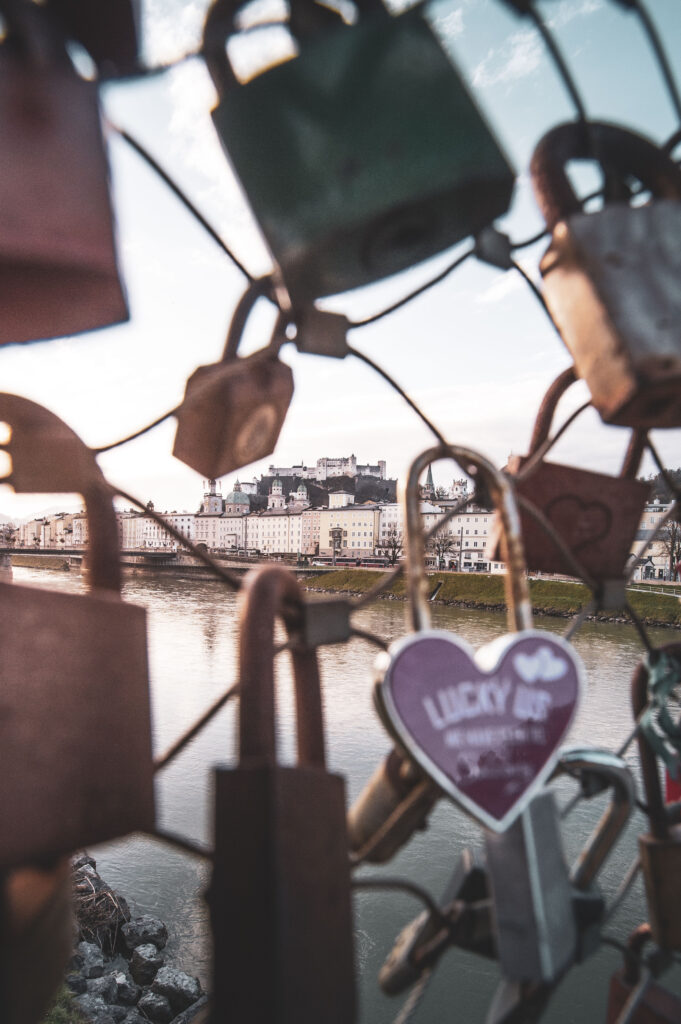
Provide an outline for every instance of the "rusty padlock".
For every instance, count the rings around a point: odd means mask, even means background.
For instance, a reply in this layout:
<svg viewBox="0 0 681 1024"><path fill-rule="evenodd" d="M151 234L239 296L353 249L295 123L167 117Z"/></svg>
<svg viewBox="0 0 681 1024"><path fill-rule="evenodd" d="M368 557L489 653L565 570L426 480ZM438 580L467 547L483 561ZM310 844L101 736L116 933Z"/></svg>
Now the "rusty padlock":
<svg viewBox="0 0 681 1024"><path fill-rule="evenodd" d="M681 269L681 171L666 153L644 137L612 124L572 122L558 126L545 135L536 148L531 163L534 192L553 239L540 264L546 304L575 363L577 374L586 381L595 407L605 422L645 429L681 426L681 301L678 284ZM635 177L654 195L649 203L634 207L622 202L606 203L600 211L585 215L564 170L569 160L595 159L613 180Z"/></svg>
<svg viewBox="0 0 681 1024"><path fill-rule="evenodd" d="M597 583L624 579L625 568L650 490L649 484L633 479L640 458L639 437L633 434L621 477L616 477L541 460L530 474L516 481L517 494L530 501L546 518L578 562ZM520 514L527 564L531 570L574 575L575 570L552 538L526 510L521 507ZM516 478L547 439L558 401L576 378L572 367L559 375L549 388L539 409L528 456L511 456L506 469ZM501 527L498 516L490 540L490 559L501 559L499 541Z"/></svg>
<svg viewBox="0 0 681 1024"><path fill-rule="evenodd" d="M322 704L316 652L311 648L293 647L297 745L297 765L287 768L277 763L275 747L273 636L276 615L281 615L294 636L301 621L302 593L292 574L276 566L250 572L245 583L240 621L239 681L239 767L215 770L215 855L209 899L214 942L213 1021L243 1024L349 1024L355 1020L352 925L343 778L326 772Z"/></svg>
<svg viewBox="0 0 681 1024"><path fill-rule="evenodd" d="M283 340L284 318L278 318L269 346L243 358L236 356L237 347L251 309L267 287L262 281L256 281L246 290L235 312L221 363L199 366L187 381L184 399L176 414L178 424L172 455L210 479L216 479L273 453L293 394L293 376L290 367L278 359L278 352Z"/></svg>
<svg viewBox="0 0 681 1024"><path fill-rule="evenodd" d="M97 466L93 453L58 417L27 399L3 393L0 397L0 420L11 427L11 439L2 447L12 459L12 470L3 480L20 493L81 493L86 503L90 533L88 556L90 594L80 595L54 592L11 583L0 583L0 646L3 653L0 679L0 871L28 864L43 864L83 846L112 839L134 830L154 828L154 807L145 610L121 601L117 527L110 489Z"/></svg>
<svg viewBox="0 0 681 1024"><path fill-rule="evenodd" d="M659 776L656 756L643 731L639 729L637 738L651 832L639 836L639 850L644 880L652 938L663 949L681 951L681 825L669 825ZM643 661L637 668L632 680L632 712L636 721L645 712L649 699L649 686L650 670ZM662 647L661 652L672 657L679 665L678 678L681 678L681 644L673 644Z"/></svg>
<svg viewBox="0 0 681 1024"><path fill-rule="evenodd" d="M86 331L126 321L128 314L117 266L107 160L103 141L96 83L81 80L68 59L64 41L45 7L19 0L3 9L8 34L0 46L0 146L3 156L3 173L0 177L0 207L4 211L0 231L0 304L3 310L0 343L27 342Z"/></svg>
<svg viewBox="0 0 681 1024"><path fill-rule="evenodd" d="M681 1001L678 996L654 982L636 992L641 982L641 953L646 943L651 939L650 926L645 924L635 929L629 937L624 955L624 966L612 975L609 988L606 1024L617 1024L624 1019L630 1024L677 1024L681 1019ZM635 1007L629 1003L632 997L637 1000Z"/></svg>
<svg viewBox="0 0 681 1024"><path fill-rule="evenodd" d="M302 0L291 2L289 26L296 57L269 67L240 84L226 55L227 43L236 36L235 13L244 5L236 0L216 0L207 16L203 50L221 100L213 112L214 124L282 274L295 308L318 297L366 285L422 261L485 227L508 209L515 175L462 79L419 8L394 16L379 2L357 4L359 17L349 26L326 5Z"/></svg>

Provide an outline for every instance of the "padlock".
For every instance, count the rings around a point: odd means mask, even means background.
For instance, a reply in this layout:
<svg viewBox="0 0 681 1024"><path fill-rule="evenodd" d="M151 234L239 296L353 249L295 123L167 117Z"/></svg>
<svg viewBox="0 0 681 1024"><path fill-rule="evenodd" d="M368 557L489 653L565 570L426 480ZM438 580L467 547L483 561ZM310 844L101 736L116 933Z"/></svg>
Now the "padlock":
<svg viewBox="0 0 681 1024"><path fill-rule="evenodd" d="M521 1024L539 1020L555 989L567 969L574 963L582 963L600 948L600 930L606 914L605 903L595 883L596 877L621 835L635 805L636 791L632 774L624 760L609 751L586 748L563 750L553 775L565 774L579 779L583 796L588 799L608 789L612 791L610 802L570 871L569 879L572 889L572 904L577 933L571 957L567 957L561 970L550 980L504 979L495 993L486 1018L486 1024ZM517 885L509 885L509 874L503 875L503 860L498 860L500 887L508 911L508 901L516 896ZM538 864L532 868L537 879L546 869L542 849ZM551 903L547 900L545 909L551 917Z"/></svg>
<svg viewBox="0 0 681 1024"><path fill-rule="evenodd" d="M296 645L293 649L298 764L290 768L276 764L275 743L273 636L275 617L280 614L295 637L301 618L302 595L293 575L276 566L250 572L244 584L240 624L239 677L239 767L215 770L215 854L209 900L214 943L213 1021L240 1024L349 1024L355 1020L351 900L343 779L325 770L323 717L316 651Z"/></svg>
<svg viewBox="0 0 681 1024"><path fill-rule="evenodd" d="M681 825L670 825L667 818L655 754L642 730L639 730L637 738L651 832L639 836L639 850L644 880L652 937L661 948L681 952ZM642 662L637 668L632 680L632 711L636 721L644 713L648 702L649 668ZM678 661L681 676L681 644L670 644L660 650Z"/></svg>
<svg viewBox="0 0 681 1024"><path fill-rule="evenodd" d="M0 854L0 872L28 864L41 864L79 848L118 837L132 831L154 829L154 807L145 610L121 601L117 527L110 488L97 466L94 455L62 421L39 405L17 396L1 394L0 421L8 424L12 435L3 448L12 460L11 472L3 479L18 492L81 493L87 508L90 535L88 555L90 594L84 595L61 593L10 583L0 583L0 646L3 652L0 680Z"/></svg>
<svg viewBox="0 0 681 1024"><path fill-rule="evenodd" d="M0 231L0 304L3 310L0 343L27 342L87 331L125 321L129 317L117 267L107 161L102 135L96 83L80 79L68 59L64 41L45 7L21 0L2 10L8 32L0 47L0 146L3 156L3 173L0 179L0 207L4 211Z"/></svg>
<svg viewBox="0 0 681 1024"><path fill-rule="evenodd" d="M290 367L278 359L278 350L283 341L284 318L278 318L270 343L267 347L243 358L236 356L236 349L247 318L241 314L242 304L247 301L251 309L262 292L262 282L256 282L247 289L235 313L233 324L238 321L239 331L230 330L222 362L198 367L187 381L184 399L176 414L178 424L173 451L173 455L209 479L216 479L266 456L274 451L293 393L293 376Z"/></svg>
<svg viewBox="0 0 681 1024"><path fill-rule="evenodd" d="M492 890L495 943L504 976L530 981L553 981L574 958L577 936L571 887L563 853L552 794L537 792L557 761L559 744L569 728L581 688L581 667L567 643L531 628L531 614L518 512L510 479L477 453L445 444L423 454L412 465L407 482L407 582L412 624L418 630L380 656L383 677L375 689L385 725L411 757L443 791L492 832L486 839L488 871ZM449 633L429 629L429 612L425 594L423 538L417 490L420 475L429 463L448 456L483 478L502 517L505 552L509 566L507 585L509 624L516 631L475 653Z"/></svg>
<svg viewBox="0 0 681 1024"><path fill-rule="evenodd" d="M681 270L681 171L667 154L644 137L612 124L571 122L556 127L544 136L533 153L531 170L535 194L553 239L540 264L545 301L575 364L578 376L586 381L595 407L605 422L644 429L681 426L681 301L677 285ZM652 202L634 207L622 202L608 202L596 213L584 214L567 176L565 164L574 159L595 159L612 180L617 174L622 182L634 176L653 194Z"/></svg>
<svg viewBox="0 0 681 1024"><path fill-rule="evenodd" d="M628 458L622 476L616 477L540 460L528 476L515 481L518 495L530 501L546 518L577 561L598 584L611 580L624 581L625 568L651 486L633 478L638 467L638 458ZM551 537L522 507L520 513L527 563L530 569L543 572L575 575L575 569ZM516 478L547 439L558 401L576 378L572 367L559 375L549 388L540 406L527 456L511 456L505 469ZM498 517L490 539L489 557L495 561L501 558L499 543L500 526ZM629 449L638 443L635 433Z"/></svg>
<svg viewBox="0 0 681 1024"><path fill-rule="evenodd" d="M489 876L493 897L497 952L503 975L507 980L525 982L550 982L561 976L574 960L578 936L569 876L563 853L558 816L553 794L546 790L535 795L514 823L502 833L485 832L485 843Z"/></svg>
<svg viewBox="0 0 681 1024"><path fill-rule="evenodd" d="M214 124L287 286L294 308L317 297L360 287L405 269L478 232L508 209L515 174L459 75L419 9L392 17L376 2L369 13L363 3L356 23L349 27L338 18L298 38L298 55L239 85L225 55L226 39L235 33L234 16L238 4L217 0L207 18L203 48L221 100L213 113ZM307 0L294 0L289 28L295 37L298 25L319 23L324 7Z"/></svg>
<svg viewBox="0 0 681 1024"><path fill-rule="evenodd" d="M391 951L379 972L379 984L387 995L396 996L416 984L426 970L432 970L444 951L452 945L492 958L495 954L492 932L491 906L483 852L479 849L466 848L462 853L447 884L437 915L432 910L425 910L408 924L398 936Z"/></svg>
<svg viewBox="0 0 681 1024"><path fill-rule="evenodd" d="M620 1024L626 1011L626 1024L677 1024L681 1019L681 999L655 981L639 990L637 1005L633 1007L630 1002L641 982L641 971L640 958L643 947L651 938L649 924L644 924L633 931L629 937L625 953L623 967L612 975L609 988L606 1024Z"/></svg>
<svg viewBox="0 0 681 1024"><path fill-rule="evenodd" d="M380 716L397 744L397 753L390 755L413 793L395 785L395 771L390 772L390 759L376 773L350 811L350 834L352 848L358 856L370 849L361 859L387 860L409 838L415 827L422 827L434 801L444 791L491 828L504 829L519 810L515 794L531 792L551 770L557 750L542 746L548 735L540 722L537 729L529 721L532 711L523 703L527 720L516 734L532 747L537 775L530 785L532 770L527 764L520 770L526 780L502 783L502 766L493 749L478 751L476 758L487 753L489 764L467 770L476 790L478 775L491 778L484 800L492 803L487 809L453 781L452 773L461 770L461 783L466 777L465 757L455 766L442 767L449 757L442 736L451 733L445 723L448 694L438 712L438 682L451 676L449 659L454 658L456 672L462 667L483 679L484 701L501 700L508 689L496 690L495 664L514 657L511 648L517 638L487 651L487 667L471 665L472 654L449 635L431 630L423 565L425 552L418 495L418 478L430 463L440 458L453 457L468 470L472 467L487 481L504 518L506 559L511 568L506 581L511 628L522 629L529 646L518 661L536 677L536 671L563 671L571 697L561 703L561 726L551 733L556 744L572 718L567 709L577 701L582 673L568 645L552 650L553 637L530 630L532 619L517 508L514 501L511 481L480 456L466 449L445 445L425 452L412 465L407 482L405 519L407 526L406 557L410 623L415 632L377 659L378 684L375 693ZM550 694L537 686L529 698L530 686L522 684L514 690L513 700L533 702L542 691L543 713L552 718ZM439 748L434 759L423 747L428 730ZM509 722L504 725L509 743L517 723ZM394 699L393 684L397 664L399 696ZM509 764L519 760L514 754Z"/></svg>
<svg viewBox="0 0 681 1024"><path fill-rule="evenodd" d="M35 1024L42 1020L62 981L73 946L74 924L72 910L71 871L69 861L65 857L52 868L19 868L0 877L0 1001L3 1024Z"/></svg>

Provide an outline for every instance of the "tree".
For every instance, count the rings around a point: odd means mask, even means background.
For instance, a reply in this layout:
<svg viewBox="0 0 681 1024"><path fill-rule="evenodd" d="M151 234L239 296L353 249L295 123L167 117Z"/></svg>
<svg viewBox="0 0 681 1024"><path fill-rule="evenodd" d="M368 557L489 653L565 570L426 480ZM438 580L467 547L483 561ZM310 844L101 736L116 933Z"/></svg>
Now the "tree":
<svg viewBox="0 0 681 1024"><path fill-rule="evenodd" d="M395 565L403 549L403 534L394 527L391 527L388 532L385 538L378 546L380 550L384 552L389 561L390 565Z"/></svg>
<svg viewBox="0 0 681 1024"><path fill-rule="evenodd" d="M659 541L667 557L668 563L668 578L673 581L678 577L677 564L681 559L681 523L672 520L665 524L660 533L659 537Z"/></svg>
<svg viewBox="0 0 681 1024"><path fill-rule="evenodd" d="M434 553L437 559L438 568L443 568L444 556L450 553L456 547L456 540L454 536L447 532L444 526L441 530L437 531L428 544L428 550Z"/></svg>

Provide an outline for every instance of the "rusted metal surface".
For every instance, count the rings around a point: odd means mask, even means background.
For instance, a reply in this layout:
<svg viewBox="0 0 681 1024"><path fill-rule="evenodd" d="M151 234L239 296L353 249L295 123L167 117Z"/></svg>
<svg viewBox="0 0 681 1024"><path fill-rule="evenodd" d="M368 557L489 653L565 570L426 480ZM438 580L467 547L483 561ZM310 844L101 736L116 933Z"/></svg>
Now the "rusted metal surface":
<svg viewBox="0 0 681 1024"><path fill-rule="evenodd" d="M624 954L624 967L613 974L610 984L606 1017L606 1024L619 1024L624 1020L629 1024L677 1024L681 1017L681 1001L678 996L653 981L644 988L640 987L642 979L641 958L645 946L652 938L650 927L647 923L641 925L630 934ZM637 1001L635 1006L629 1001L633 998Z"/></svg>
<svg viewBox="0 0 681 1024"><path fill-rule="evenodd" d="M154 812L145 610L121 601L116 521L109 489L88 449L60 419L28 400L0 394L0 419L10 425L12 433L6 448L13 462L8 482L20 493L44 490L81 493L85 500L90 531L89 556L90 593L86 596L53 592L1 582L0 588L0 644L3 654L0 682L0 819L5 823L0 840L0 870L37 862L140 829L153 829Z"/></svg>
<svg viewBox="0 0 681 1024"><path fill-rule="evenodd" d="M348 850L343 779L326 772L321 696L316 651L295 647L291 650L294 672L298 763L293 767L277 765L275 738L273 632L276 615L282 615L290 635L297 636L302 619L302 594L293 576L281 567L267 567L249 574L244 590L240 622L239 682L239 768L215 771L215 842L214 869L209 896L214 943L213 1021L240 1024L351 1024L355 1019L354 974Z"/></svg>
<svg viewBox="0 0 681 1024"><path fill-rule="evenodd" d="M253 462L273 452L293 395L293 376L290 367L279 360L277 355L284 321L279 317L269 346L245 358L235 356L238 340L230 329L222 362L199 367L188 379L184 399L176 414L178 425L173 451L174 456L210 479L216 479ZM235 314L242 331L255 298L252 286L245 294Z"/></svg>
<svg viewBox="0 0 681 1024"><path fill-rule="evenodd" d="M518 495L532 503L546 518L583 570L597 583L623 578L643 509L650 492L650 485L632 478L637 468L642 451L642 436L635 432L631 440L622 476L616 477L541 460L526 475L522 473L547 439L557 403L574 379L574 372L570 369L561 374L549 388L543 400L535 424L529 456L511 456L506 470L513 476L521 478L515 482ZM524 507L520 514L528 568L542 572L575 574L574 568L549 533L538 527ZM494 528L490 541L490 558L499 559L503 555L499 540L500 524Z"/></svg>
<svg viewBox="0 0 681 1024"><path fill-rule="evenodd" d="M547 305L574 360L578 375L586 381L595 407L605 422L643 428L681 426L681 301L677 284L681 271L681 171L670 157L646 138L615 125L567 123L552 129L539 143L530 162L536 198L554 238L540 265ZM633 175L654 195L650 204L634 208L622 202L608 203L597 213L583 215L565 170L568 160L593 158L622 180Z"/></svg>
<svg viewBox="0 0 681 1024"><path fill-rule="evenodd" d="M72 949L74 927L71 902L71 874L68 860L63 860L50 868L22 868L0 877L0 1001L3 1024L33 1024L42 1019L62 980Z"/></svg>
<svg viewBox="0 0 681 1024"><path fill-rule="evenodd" d="M7 20L8 39L0 45L0 143L4 169L0 181L0 206L4 212L0 235L0 302L3 312L0 330L0 344L33 341L91 330L126 320L128 315L117 266L108 182L109 172L102 135L96 83L82 80L71 67L62 41L52 32L45 12L35 4L13 4L3 12Z"/></svg>

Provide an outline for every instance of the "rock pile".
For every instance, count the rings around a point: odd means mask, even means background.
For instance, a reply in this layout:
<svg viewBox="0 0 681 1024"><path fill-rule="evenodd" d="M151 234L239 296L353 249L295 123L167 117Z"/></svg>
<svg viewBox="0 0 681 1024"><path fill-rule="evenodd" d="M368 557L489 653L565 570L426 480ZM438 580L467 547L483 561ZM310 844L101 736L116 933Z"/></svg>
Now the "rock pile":
<svg viewBox="0 0 681 1024"><path fill-rule="evenodd" d="M66 983L75 997L75 1003L85 1018L96 1024L190 1024L208 1003L197 979L165 963L162 953L168 938L166 926L160 921L148 915L132 919L126 901L103 881L97 872L95 860L82 854L73 863L74 902L79 932Z"/></svg>

